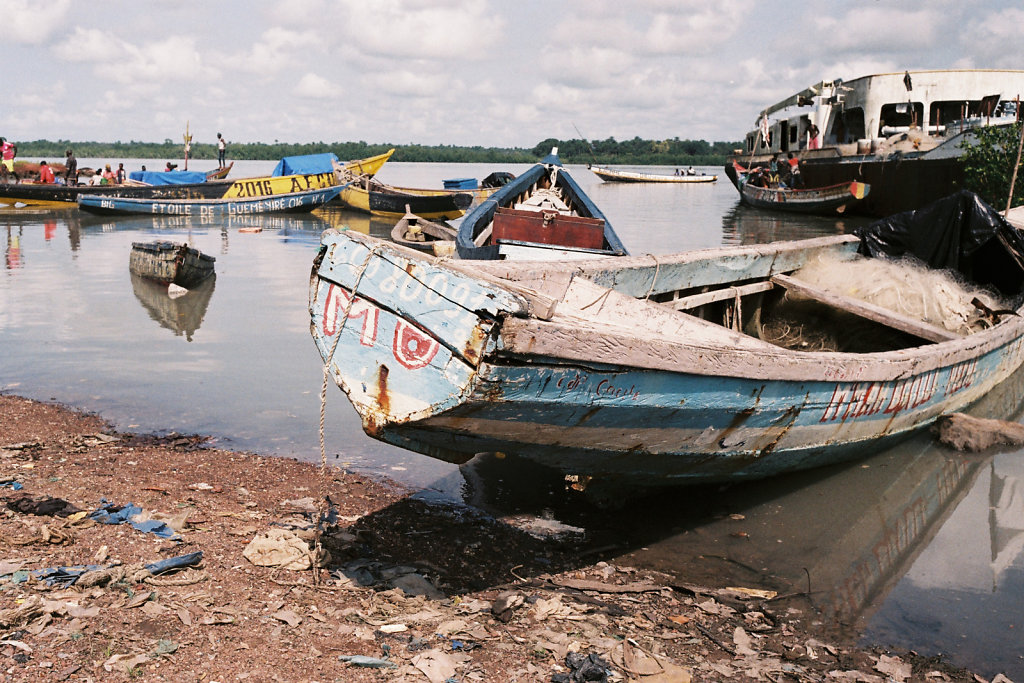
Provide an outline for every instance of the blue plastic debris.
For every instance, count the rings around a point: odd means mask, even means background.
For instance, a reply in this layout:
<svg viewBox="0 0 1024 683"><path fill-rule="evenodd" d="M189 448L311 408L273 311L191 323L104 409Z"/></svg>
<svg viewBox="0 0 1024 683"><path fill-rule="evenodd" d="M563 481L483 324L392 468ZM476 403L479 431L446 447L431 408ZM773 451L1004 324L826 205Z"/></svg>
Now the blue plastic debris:
<svg viewBox="0 0 1024 683"><path fill-rule="evenodd" d="M16 571L12 578L12 583L20 583L26 581L29 575L39 580L43 580L49 586L58 586L64 588L72 585L86 572L102 569L102 565L76 565L74 566L66 566L46 568L28 572Z"/></svg>
<svg viewBox="0 0 1024 683"><path fill-rule="evenodd" d="M23 485L19 482L14 480L9 479L7 480L0 481L0 487L10 487L15 491L23 489Z"/></svg>
<svg viewBox="0 0 1024 683"><path fill-rule="evenodd" d="M160 537L176 541L181 539L180 535L164 522L155 520L133 521L131 520L142 513L142 509L131 502L123 506L117 506L113 504L107 504L89 514L89 518L105 524L114 524L129 523L136 529L145 533L151 533Z"/></svg>
<svg viewBox="0 0 1024 683"><path fill-rule="evenodd" d="M149 571L152 575L158 575L172 571L197 565L201 562L203 555L203 551L199 551L170 558L145 565L145 569Z"/></svg>

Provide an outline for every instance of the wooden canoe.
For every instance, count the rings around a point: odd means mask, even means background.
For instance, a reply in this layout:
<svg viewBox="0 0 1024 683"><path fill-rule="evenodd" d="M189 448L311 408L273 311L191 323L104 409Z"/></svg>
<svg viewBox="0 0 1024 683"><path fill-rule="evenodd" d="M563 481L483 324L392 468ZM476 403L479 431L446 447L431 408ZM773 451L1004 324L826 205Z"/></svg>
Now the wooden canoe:
<svg viewBox="0 0 1024 683"><path fill-rule="evenodd" d="M224 198L210 199L155 199L106 196L82 195L78 197L79 209L98 214L144 214L201 217L223 215L241 215L280 212L309 212L335 198L343 188L336 186L278 195L228 199Z"/></svg>
<svg viewBox="0 0 1024 683"><path fill-rule="evenodd" d="M673 175L653 174L615 169L592 165L588 165L589 169L604 181L609 182L661 183L697 184L717 182L717 175Z"/></svg>
<svg viewBox="0 0 1024 683"><path fill-rule="evenodd" d="M460 225L457 240L458 253L461 258L491 260L502 258L527 259L567 259L626 255L627 251L604 215L562 166L555 150L541 162L504 185L470 211Z"/></svg>
<svg viewBox="0 0 1024 683"><path fill-rule="evenodd" d="M204 254L186 244L179 244L167 241L133 242L130 254L129 270L132 274L163 285L175 284L186 289L194 289L214 274L215 257Z"/></svg>
<svg viewBox="0 0 1024 683"><path fill-rule="evenodd" d="M963 409L1008 377L1024 361L1024 308L999 317L991 327L965 336L900 313L862 305L844 294L810 288L793 273L824 256L854 261L862 240L846 235L664 255L556 263L436 261L429 256L354 232L326 231L312 272L309 304L312 334L325 365L362 417L364 430L374 438L457 463L483 451L514 452L572 474L629 478L652 485L756 478L850 460L932 423L939 415ZM763 332L783 306L795 305L786 291L802 291L814 306L843 317L835 323L836 337L851 348L816 351L779 343ZM996 242L1012 243L1014 255L975 271L1011 274L1016 297L1024 284L1024 243L1014 231L1001 231ZM851 320L861 320L870 332L859 338L849 333Z"/></svg>
<svg viewBox="0 0 1024 683"><path fill-rule="evenodd" d="M851 181L823 187L809 188L763 187L752 185L750 172L737 165L734 183L739 191L743 203L757 208L800 213L828 215L845 212L847 208L861 200L868 195L870 188L867 184L857 181Z"/></svg>
<svg viewBox="0 0 1024 683"><path fill-rule="evenodd" d="M473 200L473 195L464 192L391 186L369 177L360 175L355 175L337 163L334 169L339 182L347 184L337 197L345 206L353 210L373 215L399 219L406 214L406 207L419 217L432 220L444 220L458 218L464 215Z"/></svg>
<svg viewBox="0 0 1024 683"><path fill-rule="evenodd" d="M191 199L250 198L285 194L335 186L339 183L331 167L319 173L292 174L279 176L259 176L229 180L222 178L213 180L207 173L207 182L169 185L128 184L99 186L19 183L0 184L0 204L20 204L58 207L76 203L79 195L88 195L150 199ZM341 166L351 172L359 171L365 174L375 174L396 150L392 149L385 153L364 159L342 162Z"/></svg>
<svg viewBox="0 0 1024 683"><path fill-rule="evenodd" d="M214 180L220 180L227 177L233 167L234 162L233 161L226 166L215 169L206 173L206 177L207 181Z"/></svg>
<svg viewBox="0 0 1024 683"><path fill-rule="evenodd" d="M397 222L391 232L392 241L406 247L439 255L453 255L455 247L454 241L457 233L456 229L446 223L425 220L409 211Z"/></svg>

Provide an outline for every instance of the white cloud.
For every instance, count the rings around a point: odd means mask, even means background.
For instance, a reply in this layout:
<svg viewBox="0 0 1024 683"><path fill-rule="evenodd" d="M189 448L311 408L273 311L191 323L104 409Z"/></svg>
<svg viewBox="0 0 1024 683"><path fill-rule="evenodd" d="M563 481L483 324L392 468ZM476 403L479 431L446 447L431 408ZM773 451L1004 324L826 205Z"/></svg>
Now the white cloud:
<svg viewBox="0 0 1024 683"><path fill-rule="evenodd" d="M65 22L67 12L71 4L71 0L54 0L41 3L28 0L0 0L0 19L4 41L25 44L41 44L48 40Z"/></svg>
<svg viewBox="0 0 1024 683"><path fill-rule="evenodd" d="M311 73L307 73L300 78L293 91L296 96L307 98L328 100L333 99L340 94L340 90L329 81L321 76Z"/></svg>
<svg viewBox="0 0 1024 683"><path fill-rule="evenodd" d="M338 26L341 33L361 50L372 55L392 58L444 59L461 58L493 58L499 55L487 53L499 38L505 21L480 0L461 0L445 2L418 2L414 0L344 0L338 4L345 7Z"/></svg>
<svg viewBox="0 0 1024 683"><path fill-rule="evenodd" d="M84 29L80 27L54 51L64 61L94 64L100 77L127 85L160 83L184 81L196 83L216 78L218 71L205 65L195 37L171 36L155 42L140 45L128 42L115 35L96 29Z"/></svg>

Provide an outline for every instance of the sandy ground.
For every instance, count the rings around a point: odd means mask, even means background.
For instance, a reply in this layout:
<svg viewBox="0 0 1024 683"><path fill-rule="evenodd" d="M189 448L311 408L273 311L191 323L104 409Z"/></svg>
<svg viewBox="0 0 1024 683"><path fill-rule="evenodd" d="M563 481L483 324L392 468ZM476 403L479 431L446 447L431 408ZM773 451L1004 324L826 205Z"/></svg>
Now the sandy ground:
<svg viewBox="0 0 1024 683"><path fill-rule="evenodd" d="M738 680L797 681L984 681L979 677L909 653L873 651L826 640L779 596L680 583L677 579L593 560L596 556L565 537L535 535L470 510L422 503L398 488L351 473L292 460L204 448L202 436L161 437L115 433L100 418L5 394L0 399L0 674L3 681L91 681L132 679L150 681L641 681L648 683ZM310 565L316 543L317 500L330 499L329 521L320 537L326 566L319 570L281 567ZM99 508L114 513L130 502L143 511L129 523L107 524L95 518ZM177 572L145 565L182 557ZM71 566L62 576L45 570Z"/></svg>

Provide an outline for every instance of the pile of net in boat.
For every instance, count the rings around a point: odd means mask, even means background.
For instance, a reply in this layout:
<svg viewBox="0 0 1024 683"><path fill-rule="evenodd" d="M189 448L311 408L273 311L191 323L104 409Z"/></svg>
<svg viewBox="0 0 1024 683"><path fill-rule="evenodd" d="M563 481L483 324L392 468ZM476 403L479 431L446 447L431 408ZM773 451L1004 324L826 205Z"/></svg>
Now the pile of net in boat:
<svg viewBox="0 0 1024 683"><path fill-rule="evenodd" d="M793 273L793 277L835 294L856 299L965 335L988 328L994 323L989 311L1013 310L1014 305L990 291L967 282L951 271L931 269L913 258L894 260L860 257L842 259L832 255L823 255ZM763 323L760 333L763 339L784 347L806 350L880 351L907 345L893 340L900 335L894 331L891 338L881 338L876 324L867 324L871 333L857 329L858 323L851 316L837 325L835 320L823 321L820 309L816 313L813 306L801 306L800 296L787 292L785 304ZM972 301L979 301L988 311L976 305Z"/></svg>

